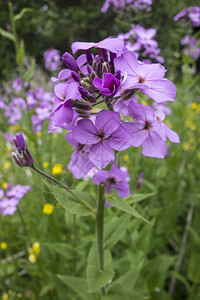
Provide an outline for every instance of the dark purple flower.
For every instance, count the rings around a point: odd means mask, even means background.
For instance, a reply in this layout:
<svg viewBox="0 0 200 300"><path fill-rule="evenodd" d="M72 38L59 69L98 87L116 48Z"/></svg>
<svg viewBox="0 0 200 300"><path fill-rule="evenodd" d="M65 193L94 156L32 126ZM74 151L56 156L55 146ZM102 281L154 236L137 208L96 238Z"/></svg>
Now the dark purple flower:
<svg viewBox="0 0 200 300"><path fill-rule="evenodd" d="M12 155L14 159L18 166L22 167L27 166L32 166L34 162L34 160L28 148L27 147L25 140L22 133L18 133L20 134L16 134L16 135L14 138L14 143L17 149L15 154L13 151Z"/></svg>
<svg viewBox="0 0 200 300"><path fill-rule="evenodd" d="M96 77L93 81L93 83L94 87L98 89L101 93L102 95L107 97L114 96L118 90L118 89L120 86L120 80L116 78L113 74L109 73L103 73L102 81L101 79Z"/></svg>
<svg viewBox="0 0 200 300"><path fill-rule="evenodd" d="M70 69L76 72L80 71L79 70L78 64L77 63L73 56L69 53L67 52L66 51L62 57L62 59L66 66Z"/></svg>
<svg viewBox="0 0 200 300"><path fill-rule="evenodd" d="M89 160L97 167L105 168L115 157L113 149L120 151L126 149L130 146L131 142L130 137L120 120L120 113L115 112L103 110L98 113L95 121L95 125L91 120L87 119L79 120L77 124L72 131L74 137L77 142L81 144L87 145L91 145L89 156Z"/></svg>
<svg viewBox="0 0 200 300"><path fill-rule="evenodd" d="M117 164L113 164L111 168L110 172L106 170L101 170L96 173L93 178L93 182L98 185L101 183L104 183L105 185L105 190L107 194L108 194L111 189L116 189L120 197L127 197L130 193L129 185L126 180L128 176L128 172L124 172L118 168Z"/></svg>

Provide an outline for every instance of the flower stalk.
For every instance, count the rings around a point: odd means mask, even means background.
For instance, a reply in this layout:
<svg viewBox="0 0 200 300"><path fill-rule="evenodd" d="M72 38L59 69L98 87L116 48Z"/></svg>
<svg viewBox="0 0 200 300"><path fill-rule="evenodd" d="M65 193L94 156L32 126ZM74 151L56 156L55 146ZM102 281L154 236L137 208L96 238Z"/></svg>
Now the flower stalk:
<svg viewBox="0 0 200 300"><path fill-rule="evenodd" d="M98 267L100 271L103 271L104 269L104 213L105 195L105 185L102 183L101 183L98 188L97 207L96 223L97 239L98 260Z"/></svg>

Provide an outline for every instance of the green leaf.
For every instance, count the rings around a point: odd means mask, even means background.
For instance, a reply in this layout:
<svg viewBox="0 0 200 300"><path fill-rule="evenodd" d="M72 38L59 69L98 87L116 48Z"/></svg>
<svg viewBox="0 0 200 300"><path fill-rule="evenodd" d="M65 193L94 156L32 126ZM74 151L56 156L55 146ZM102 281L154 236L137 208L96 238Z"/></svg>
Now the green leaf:
<svg viewBox="0 0 200 300"><path fill-rule="evenodd" d="M190 226L189 230L194 240L196 246L200 248L200 237L196 230L191 227Z"/></svg>
<svg viewBox="0 0 200 300"><path fill-rule="evenodd" d="M1 28L0 29L0 34L4 37L14 42L15 40L15 38L13 34Z"/></svg>
<svg viewBox="0 0 200 300"><path fill-rule="evenodd" d="M112 267L112 257L110 251L108 250L105 251L105 266L104 270L99 270L98 266L97 247L96 242L92 245L88 258L88 264L86 274L87 272L87 278L89 286L89 292L93 292L98 290L105 286L110 282L111 282L114 275L114 271Z"/></svg>
<svg viewBox="0 0 200 300"><path fill-rule="evenodd" d="M105 225L105 248L107 249L111 249L124 235L126 231L130 221L131 216L128 214L124 214L124 215L118 218L117 217L112 219L109 223Z"/></svg>
<svg viewBox="0 0 200 300"><path fill-rule="evenodd" d="M74 254L76 250L73 246L66 243L43 243L42 246L47 247L50 252L54 252L69 260L73 259L74 258Z"/></svg>
<svg viewBox="0 0 200 300"><path fill-rule="evenodd" d="M88 289L88 284L86 280L86 279L75 277L67 276L58 274L57 277L63 282L70 288L78 294L82 299L87 300L96 300L100 298L98 297L100 296L92 294L94 295L89 294Z"/></svg>
<svg viewBox="0 0 200 300"><path fill-rule="evenodd" d="M129 214L133 215L133 216L142 220L152 225L153 223L150 222L143 217L132 207L126 202L122 199L117 197L109 198L108 196L108 200L109 204Z"/></svg>
<svg viewBox="0 0 200 300"><path fill-rule="evenodd" d="M25 51L24 46L24 42L22 39L20 42L19 54L18 52L17 59L17 63L20 64L21 64L22 60L23 56L24 58Z"/></svg>
<svg viewBox="0 0 200 300"><path fill-rule="evenodd" d="M30 66L26 72L24 73L23 80L26 81L30 81L30 79L34 76L35 70L35 59L32 59L32 62Z"/></svg>
<svg viewBox="0 0 200 300"><path fill-rule="evenodd" d="M24 14L28 12L32 12L34 10L30 8L23 8L20 12L20 13L14 16L14 20L16 21L22 18Z"/></svg>
<svg viewBox="0 0 200 300"><path fill-rule="evenodd" d="M138 193L131 195L123 200L127 201L130 204L136 203L141 201L147 198L155 195L156 193L157 192L154 192L150 193Z"/></svg>
<svg viewBox="0 0 200 300"><path fill-rule="evenodd" d="M189 280L196 284L200 282L200 268L199 263L197 263L199 260L199 250L196 246L192 248L194 249L189 250L191 251L191 253L189 259L188 272L188 276Z"/></svg>
<svg viewBox="0 0 200 300"><path fill-rule="evenodd" d="M44 180L44 183L53 194L56 199L61 205L62 207L71 213L83 216L91 215L95 209L95 208L91 206L91 203L93 206L96 201L89 193L83 191L79 191L68 189L73 192L73 196L71 193L64 189ZM89 209L90 208L86 206L88 205L92 207ZM86 204L81 204L84 203Z"/></svg>

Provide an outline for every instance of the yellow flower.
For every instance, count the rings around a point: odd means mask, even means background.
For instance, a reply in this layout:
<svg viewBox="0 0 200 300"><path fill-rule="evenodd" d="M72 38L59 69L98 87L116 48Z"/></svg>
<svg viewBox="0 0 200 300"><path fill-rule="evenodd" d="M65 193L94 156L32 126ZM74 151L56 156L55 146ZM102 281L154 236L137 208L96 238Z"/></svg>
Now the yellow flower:
<svg viewBox="0 0 200 300"><path fill-rule="evenodd" d="M56 207L59 207L57 208L61 207L60 203L58 201L56 204Z"/></svg>
<svg viewBox="0 0 200 300"><path fill-rule="evenodd" d="M54 210L54 206L48 203L45 203L43 206L43 213L49 215L51 215L52 214Z"/></svg>
<svg viewBox="0 0 200 300"><path fill-rule="evenodd" d="M3 190L4 189L7 189L7 183L5 181L2 185Z"/></svg>
<svg viewBox="0 0 200 300"><path fill-rule="evenodd" d="M9 145L6 146L6 151L9 152L12 150L12 147Z"/></svg>
<svg viewBox="0 0 200 300"><path fill-rule="evenodd" d="M75 235L73 234L72 233L70 237L72 241L73 240L75 239Z"/></svg>
<svg viewBox="0 0 200 300"><path fill-rule="evenodd" d="M5 242L1 242L0 244L0 248L3 250L7 249L7 243Z"/></svg>
<svg viewBox="0 0 200 300"><path fill-rule="evenodd" d="M40 252L40 244L38 242L34 242L32 246L32 249L35 254L39 254Z"/></svg>
<svg viewBox="0 0 200 300"><path fill-rule="evenodd" d="M60 174L62 170L63 166L62 164L55 164L52 169L52 174Z"/></svg>
<svg viewBox="0 0 200 300"><path fill-rule="evenodd" d="M14 132L18 130L19 128L20 130L20 126L19 125L13 126L15 125L11 125L9 128L9 131L14 131Z"/></svg>
<svg viewBox="0 0 200 300"><path fill-rule="evenodd" d="M127 154L123 156L124 161L128 161L129 160L129 156Z"/></svg>
<svg viewBox="0 0 200 300"><path fill-rule="evenodd" d="M37 258L35 254L33 253L31 253L28 258L31 263L35 263L35 262Z"/></svg>
<svg viewBox="0 0 200 300"><path fill-rule="evenodd" d="M10 168L10 162L6 162L3 164L3 168L7 170L8 169Z"/></svg>
<svg viewBox="0 0 200 300"><path fill-rule="evenodd" d="M8 300L9 297L7 293L3 293L2 298L2 300Z"/></svg>
<svg viewBox="0 0 200 300"><path fill-rule="evenodd" d="M39 132L36 134L39 139L42 135L42 132Z"/></svg>
<svg viewBox="0 0 200 300"><path fill-rule="evenodd" d="M196 109L197 108L197 104L196 103L192 103L191 107L192 109Z"/></svg>
<svg viewBox="0 0 200 300"><path fill-rule="evenodd" d="M49 164L48 162L44 162L43 165L44 168L48 168Z"/></svg>

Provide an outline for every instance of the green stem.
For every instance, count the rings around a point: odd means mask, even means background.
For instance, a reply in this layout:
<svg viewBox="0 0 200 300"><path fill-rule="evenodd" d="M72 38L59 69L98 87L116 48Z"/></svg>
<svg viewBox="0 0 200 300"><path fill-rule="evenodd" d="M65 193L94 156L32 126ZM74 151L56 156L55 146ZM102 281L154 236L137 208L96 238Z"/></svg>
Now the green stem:
<svg viewBox="0 0 200 300"><path fill-rule="evenodd" d="M10 1L8 4L9 11L10 23L12 32L14 36L14 43L16 54L17 56L19 52L19 47L18 42L16 29L14 17L13 11L12 4Z"/></svg>
<svg viewBox="0 0 200 300"><path fill-rule="evenodd" d="M94 213L96 212L89 204L80 198L70 190L67 186L63 184L59 181L49 175L45 173L41 170L37 168L33 165L32 164L31 168L38 173L44 177L58 185L63 188L75 198L84 205L91 211Z"/></svg>
<svg viewBox="0 0 200 300"><path fill-rule="evenodd" d="M99 269L100 271L104 270L104 215L105 193L105 187L103 183L100 183L100 184L98 188L97 208L96 222L97 238L98 259L98 263Z"/></svg>

